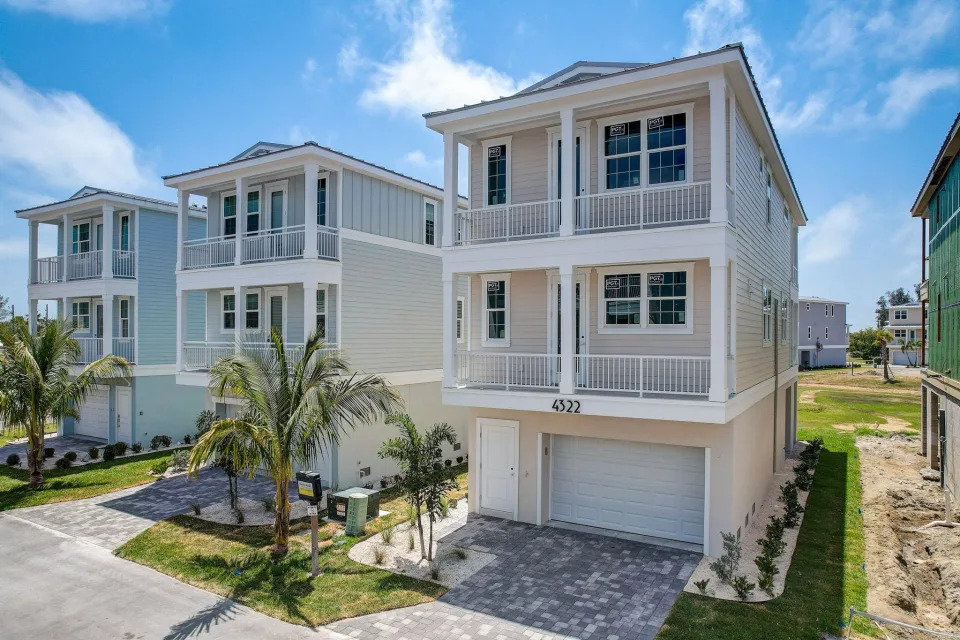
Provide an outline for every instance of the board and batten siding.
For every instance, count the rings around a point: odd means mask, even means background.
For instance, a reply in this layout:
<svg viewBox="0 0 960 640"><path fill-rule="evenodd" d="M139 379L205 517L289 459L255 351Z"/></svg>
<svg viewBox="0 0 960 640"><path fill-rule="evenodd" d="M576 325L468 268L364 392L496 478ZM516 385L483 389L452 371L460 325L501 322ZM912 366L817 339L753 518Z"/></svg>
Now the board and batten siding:
<svg viewBox="0 0 960 640"><path fill-rule="evenodd" d="M761 172L761 151L739 108L736 119L736 205L735 216L738 241L738 259L736 263L736 384L738 393L774 376L774 346L763 342L763 286L771 287L775 302L790 297L792 270L792 256L793 220L784 217L784 199L775 179L773 183L770 224L766 219L766 174ZM780 370L788 369L792 360L791 345L795 344L789 335L786 341L777 341ZM793 314L793 305L788 302L788 332L796 331L797 322Z"/></svg>
<svg viewBox="0 0 960 640"><path fill-rule="evenodd" d="M549 184L549 129L560 125L558 123L549 127L540 127L521 131L511 134L510 150L511 154L510 199L512 203L536 202L556 198L555 187ZM710 179L710 148L709 97L702 96L693 99L693 114L692 131L689 136L692 146L693 181L705 181ZM601 173L598 169L599 138L603 133L595 118L586 122L588 131L586 181L589 193L599 193ZM482 142L470 146L470 207L481 208L487 205L483 200L483 183L484 167L483 146ZM669 108L670 104L655 106L640 106L634 104L620 107L613 111L595 117L601 119L618 115Z"/></svg>
<svg viewBox="0 0 960 640"><path fill-rule="evenodd" d="M286 226L296 226L304 224L304 187L305 177L302 173L282 178L260 179L254 179L248 186L248 190L260 189L261 196L260 211L260 230L271 227L267 204L269 196L265 185L281 182L287 182L287 199ZM207 216L206 237L216 237L221 235L222 217L222 194L235 191L231 188L226 190L210 193L207 199ZM237 225L238 229L245 229L247 224L243 221L246 214L245 199L241 198L238 201L238 212L241 216Z"/></svg>
<svg viewBox="0 0 960 640"><path fill-rule="evenodd" d="M373 243L344 238L342 242L343 257L342 294L341 299L343 329L341 333L341 344L354 369L375 373L418 370L434 370L442 368L442 310L441 256L399 249Z"/></svg>
<svg viewBox="0 0 960 640"><path fill-rule="evenodd" d="M341 226L344 228L420 244L424 243L424 199L428 197L419 192L392 184L359 172L344 170L343 183ZM442 199L429 197L437 202L435 217L435 244L439 247L442 234Z"/></svg>
<svg viewBox="0 0 960 640"><path fill-rule="evenodd" d="M138 243L137 254L138 309L135 317L140 365L171 364L176 361L176 291L177 217L172 214L141 208L137 212L139 223L139 236L142 241Z"/></svg>

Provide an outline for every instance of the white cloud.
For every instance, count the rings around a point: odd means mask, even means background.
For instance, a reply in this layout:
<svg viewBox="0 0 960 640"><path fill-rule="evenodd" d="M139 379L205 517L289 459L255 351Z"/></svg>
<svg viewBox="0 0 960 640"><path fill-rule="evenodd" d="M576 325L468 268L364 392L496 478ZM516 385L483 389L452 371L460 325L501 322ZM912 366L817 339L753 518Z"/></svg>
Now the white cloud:
<svg viewBox="0 0 960 640"><path fill-rule="evenodd" d="M452 24L449 0L421 0L414 6L395 0L381 1L376 3L381 17L392 32L402 37L396 59L374 64L374 70L369 85L361 96L361 104L368 108L385 108L392 112L418 116L425 112L457 107L513 94L537 79L532 77L522 80L518 80L489 66L474 61L457 59L457 35Z"/></svg>
<svg viewBox="0 0 960 640"><path fill-rule="evenodd" d="M304 66L301 72L301 80L306 84L310 82L316 70L317 66L316 60L311 57L305 60Z"/></svg>
<svg viewBox="0 0 960 640"><path fill-rule="evenodd" d="M433 159L428 158L421 150L415 150L408 153L404 156L403 161L408 164L419 168L443 166L443 158L441 157Z"/></svg>
<svg viewBox="0 0 960 640"><path fill-rule="evenodd" d="M0 69L0 168L29 175L48 189L76 189L85 184L134 192L156 192L160 181L153 171L138 160L136 147L121 129L98 112L82 97L74 93L53 91L41 93L26 85L11 72Z"/></svg>
<svg viewBox="0 0 960 640"><path fill-rule="evenodd" d="M363 59L359 52L359 43L355 38L342 45L338 53L338 67L341 73L347 77L353 77L359 69L367 64L367 61Z"/></svg>
<svg viewBox="0 0 960 640"><path fill-rule="evenodd" d="M0 4L20 11L36 11L84 22L102 22L121 19L141 19L165 13L169 7L169 0L0 0Z"/></svg>
<svg viewBox="0 0 960 640"><path fill-rule="evenodd" d="M805 264L815 264L831 262L843 257L850 252L856 234L869 210L870 204L865 196L858 195L849 197L836 204L824 214L815 218L805 227L800 229L800 260Z"/></svg>
<svg viewBox="0 0 960 640"><path fill-rule="evenodd" d="M919 0L897 14L886 7L866 22L865 30L878 38L878 52L885 57L896 59L915 58L921 55L929 48L951 33L957 13L955 4L941 0Z"/></svg>
<svg viewBox="0 0 960 640"><path fill-rule="evenodd" d="M956 69L939 69L917 70L907 69L883 86L887 96L877 116L877 120L880 125L890 128L902 126L919 109L932 94L944 89L952 89L960 85L960 72Z"/></svg>

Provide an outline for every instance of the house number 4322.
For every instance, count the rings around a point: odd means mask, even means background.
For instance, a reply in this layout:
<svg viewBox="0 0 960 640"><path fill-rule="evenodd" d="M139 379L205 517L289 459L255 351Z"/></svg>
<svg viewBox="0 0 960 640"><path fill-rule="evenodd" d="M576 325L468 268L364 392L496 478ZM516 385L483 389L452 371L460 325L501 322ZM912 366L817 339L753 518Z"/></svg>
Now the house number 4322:
<svg viewBox="0 0 960 640"><path fill-rule="evenodd" d="M552 405L552 409L557 412L573 413L578 414L580 413L581 406L579 401L556 399Z"/></svg>

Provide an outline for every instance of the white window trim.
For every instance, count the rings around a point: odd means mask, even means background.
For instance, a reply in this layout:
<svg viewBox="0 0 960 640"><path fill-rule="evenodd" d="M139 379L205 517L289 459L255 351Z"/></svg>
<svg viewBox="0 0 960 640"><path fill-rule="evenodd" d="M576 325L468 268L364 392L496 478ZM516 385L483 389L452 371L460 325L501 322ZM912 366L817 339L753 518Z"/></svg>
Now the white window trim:
<svg viewBox="0 0 960 640"><path fill-rule="evenodd" d="M241 301L235 300L234 310L235 326L234 330L224 327L224 298L227 296L235 296L235 290L230 289L220 290L220 301L218 311L220 332L224 334L249 333L255 333L262 332L263 328L262 318L263 320L263 303L264 297L260 288L250 288L245 291L245 294L256 294L258 297L258 329L246 329L246 302L245 298Z"/></svg>
<svg viewBox="0 0 960 640"><path fill-rule="evenodd" d="M71 320L78 333L94 335L95 331L95 306L92 298L87 297L85 298L71 298ZM77 317L82 317L82 314L75 314L73 308L75 304L79 310L79 304L85 302L88 304L88 312L86 316L88 319L88 326L84 328L77 325L76 320Z"/></svg>
<svg viewBox="0 0 960 640"><path fill-rule="evenodd" d="M832 304L830 306L830 317L835 317L835 306L836 305Z"/></svg>
<svg viewBox="0 0 960 640"><path fill-rule="evenodd" d="M501 274L485 274L481 275L481 280L482 284L481 289L482 302L481 307L483 312L482 323L482 332L481 345L484 347L510 347L510 293L511 289L509 272ZM505 338L501 339L494 339L488 338L488 329L487 284L489 281L503 281L506 288L505 297Z"/></svg>
<svg viewBox="0 0 960 640"><path fill-rule="evenodd" d="M788 341L788 337L790 330L789 311L792 307L792 304L789 304L786 295L781 291L780 308L780 322L779 335L781 343L785 343Z"/></svg>
<svg viewBox="0 0 960 640"><path fill-rule="evenodd" d="M810 303L805 303L806 307L805 309L806 311L810 311Z"/></svg>
<svg viewBox="0 0 960 640"><path fill-rule="evenodd" d="M830 327L826 326L824 328L824 339L825 341L829 339L829 328Z"/></svg>
<svg viewBox="0 0 960 640"><path fill-rule="evenodd" d="M123 213L118 215L117 232L117 244L116 249L121 251L131 251L132 216L128 213ZM127 221L127 250L122 249L123 233L123 222L125 218ZM112 238L109 245L113 247Z"/></svg>
<svg viewBox="0 0 960 640"><path fill-rule="evenodd" d="M761 288L761 332L762 344L765 346L771 346L773 343L773 290L764 281ZM770 319L770 333L768 337L765 332L765 320L768 315ZM766 301L768 289L770 293L771 305L769 312L766 309Z"/></svg>
<svg viewBox="0 0 960 640"><path fill-rule="evenodd" d="M257 185L256 187L247 189L246 196L243 201L242 206L243 235L249 235L246 229L248 216L252 214L258 216L258 232L262 230L264 217L263 213L264 207L263 201L264 197L262 185ZM258 210L255 212L246 212L247 199L250 193L258 193ZM238 216L240 213L240 203L238 203ZM240 221L238 218L238 230Z"/></svg>
<svg viewBox="0 0 960 640"><path fill-rule="evenodd" d="M317 301L316 296L312 302L314 310L314 327L311 329L315 330L318 325L317 319L321 314L325 319L325 333L323 339L325 343L329 341L330 316L331 318L330 303L330 298L329 285L325 284L318 284L317 289L317 293L324 292L324 312L317 311ZM305 343L308 332L306 329L304 332L304 341ZM328 187L329 189L329 180Z"/></svg>
<svg viewBox="0 0 960 640"><path fill-rule="evenodd" d="M694 334L694 315L695 263L689 261L683 263L671 263L622 265L597 268L597 334ZM685 325L648 325L648 312L647 273L661 271L685 271L687 280L686 310L685 315L686 321ZM606 326L604 287L604 276L623 273L640 273L643 284L641 294L642 313L640 326Z"/></svg>
<svg viewBox="0 0 960 640"><path fill-rule="evenodd" d="M237 318L238 311L236 298L235 301L233 313L234 313L234 328L229 328L225 327L224 318L225 311L224 306L224 300L226 296L234 296L234 290L222 290L220 293L220 300L218 310L220 332L224 334L235 334L237 330L238 319Z"/></svg>
<svg viewBox="0 0 960 640"><path fill-rule="evenodd" d="M694 102L673 105L652 110L642 111L603 118L597 120L597 185L599 194L608 191L606 187L606 171L604 141L604 130L607 125L616 124L685 112L687 125L686 159L687 165L685 180L655 185L655 188L693 183L693 160L694 156L693 133L693 114ZM641 185L637 187L626 187L609 191L626 191L632 189L649 188L647 164L648 149L647 144L647 136L643 134L641 146Z"/></svg>
<svg viewBox="0 0 960 640"><path fill-rule="evenodd" d="M331 211L332 211L330 199L332 182L331 178L331 174L329 170L322 170L318 172L317 179L317 196L318 210L320 201L319 194L319 184L321 180L326 180L326 222L323 226L329 228L334 226L330 224L331 218ZM317 215L317 211L313 212L315 218ZM305 211L305 220L307 215Z"/></svg>
<svg viewBox="0 0 960 640"><path fill-rule="evenodd" d="M270 334L269 330L271 309L269 305L270 298L279 295L282 299L282 325L281 330L283 338L286 342L289 338L288 329L288 301L287 286L265 288L262 292L262 294L258 300L259 316L258 320L260 325L258 331L261 332L265 339L269 340ZM266 324L263 322L265 318L267 320Z"/></svg>
<svg viewBox="0 0 960 640"><path fill-rule="evenodd" d="M225 202L226 198L237 195L235 190L232 190L221 192L220 197L219 231L219 237L226 237L225 226L226 219L224 214L225 210ZM241 223L240 204L238 201L235 210L235 214L234 218L236 221L235 229L238 234L242 233Z"/></svg>
<svg viewBox="0 0 960 640"><path fill-rule="evenodd" d="M512 179L512 136L506 136L498 138L481 141L482 186L482 208L506 206L512 204L512 191L511 187ZM506 200L505 204L499 205L487 205L488 199L488 170L489 166L488 161L488 148L505 145L507 154L506 165Z"/></svg>
<svg viewBox="0 0 960 640"><path fill-rule="evenodd" d="M808 340L812 340L812 327L808 325L807 330L807 338Z"/></svg>
<svg viewBox="0 0 960 640"><path fill-rule="evenodd" d="M91 252L96 250L96 245L97 241L96 236L96 229L95 220L91 218L71 223L70 237L71 241L71 255L80 255ZM89 248L87 252L83 252L79 251L80 240L74 243L73 238L73 229L77 228L86 224L89 228L88 235L88 240ZM77 236L79 239L79 231ZM74 246L76 243L76 251Z"/></svg>
<svg viewBox="0 0 960 640"><path fill-rule="evenodd" d="M130 297L126 296L117 296L117 335L114 337L121 338L134 338L132 330L133 325L131 320L132 301ZM125 319L122 314L122 302L126 300L127 306L127 316ZM127 335L123 336L123 323L126 318L127 324Z"/></svg>
<svg viewBox="0 0 960 640"><path fill-rule="evenodd" d="M283 215L281 228L285 228L288 226L289 202L288 180L280 180L268 184L262 185L263 190L263 194L262 198L265 202L261 205L261 209L266 215L261 217L261 231L272 229L272 192L279 191L283 191ZM268 226L264 227L264 221Z"/></svg>
<svg viewBox="0 0 960 640"><path fill-rule="evenodd" d="M438 225L439 201L431 198L423 198L421 225L422 233L422 244L429 246L437 246L438 234L439 225ZM434 210L433 233L433 242L428 244L426 237L426 209L428 203L433 205Z"/></svg>
<svg viewBox="0 0 960 640"><path fill-rule="evenodd" d="M455 325L459 325L458 329L459 331L459 336L457 339L457 344L462 344L466 343L467 310L466 301L466 296L457 296L457 302L460 308L461 314L461 318L456 318L456 308L455 311Z"/></svg>

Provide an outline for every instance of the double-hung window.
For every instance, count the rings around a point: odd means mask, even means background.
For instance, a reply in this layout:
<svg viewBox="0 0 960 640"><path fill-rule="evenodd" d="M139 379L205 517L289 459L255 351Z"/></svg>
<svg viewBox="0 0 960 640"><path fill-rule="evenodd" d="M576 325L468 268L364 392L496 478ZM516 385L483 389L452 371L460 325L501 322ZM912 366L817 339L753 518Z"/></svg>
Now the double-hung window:
<svg viewBox="0 0 960 640"><path fill-rule="evenodd" d="M320 226L327 226L327 177L322 177L318 179L317 190L317 224Z"/></svg>
<svg viewBox="0 0 960 640"><path fill-rule="evenodd" d="M692 268L688 265L661 265L628 269L610 269L600 271L600 311L598 321L601 332L657 332L687 330L692 326L688 312L691 305L690 290L692 283Z"/></svg>
<svg viewBox="0 0 960 640"><path fill-rule="evenodd" d="M782 297L780 307L780 326L779 330L780 334L780 341L783 343L787 342L788 338L788 303L786 299Z"/></svg>
<svg viewBox="0 0 960 640"><path fill-rule="evenodd" d="M806 303L805 305L805 309L806 311L810 311L810 303Z"/></svg>
<svg viewBox="0 0 960 640"><path fill-rule="evenodd" d="M835 316L835 306L836 305L832 304L830 306L830 316L833 317Z"/></svg>
<svg viewBox="0 0 960 640"><path fill-rule="evenodd" d="M688 104L661 113L628 115L619 121L612 119L600 123L602 134L601 167L602 183L606 190L636 188L688 181L689 173L689 160L690 156L688 127L691 121L692 110Z"/></svg>
<svg viewBox="0 0 960 640"><path fill-rule="evenodd" d="M762 310L763 318L762 322L763 340L764 343L772 343L772 338L773 322L772 318L773 306L772 291L769 287L763 286L763 305Z"/></svg>
<svg viewBox="0 0 960 640"><path fill-rule="evenodd" d="M236 329L236 315L235 296L232 294L222 294L222 305L221 309L222 325L222 329L226 331L232 331Z"/></svg>
<svg viewBox="0 0 960 640"><path fill-rule="evenodd" d="M322 289L318 289L316 295L316 325L318 334L322 340L326 338L326 317L327 313L326 304L326 290Z"/></svg>
<svg viewBox="0 0 960 640"><path fill-rule="evenodd" d="M260 202L261 198L259 188L255 191L248 191L246 198L246 234L252 234L257 233L260 229Z"/></svg>
<svg viewBox="0 0 960 640"><path fill-rule="evenodd" d="M809 326L807 328L807 339L810 340L812 339L812 328L813 327Z"/></svg>
<svg viewBox="0 0 960 640"><path fill-rule="evenodd" d="M223 236L235 236L237 229L237 222L236 218L237 212L237 196L235 194L224 196L222 200Z"/></svg>
<svg viewBox="0 0 960 640"><path fill-rule="evenodd" d="M894 309L894 320L906 320L908 311L904 309Z"/></svg>
<svg viewBox="0 0 960 640"><path fill-rule="evenodd" d="M119 337L124 338L130 338L130 326L129 303L129 298L119 298Z"/></svg>
<svg viewBox="0 0 960 640"><path fill-rule="evenodd" d="M648 185L653 185L686 181L686 113L676 113L647 119L648 177Z"/></svg>
<svg viewBox="0 0 960 640"><path fill-rule="evenodd" d="M89 301L78 301L72 303L72 311L74 327L79 330L90 330L90 305Z"/></svg>
<svg viewBox="0 0 960 640"><path fill-rule="evenodd" d="M247 293L245 303L245 328L248 330L258 330L260 327L260 316L259 293Z"/></svg>
<svg viewBox="0 0 960 640"><path fill-rule="evenodd" d="M907 332L905 329L894 329L894 338L899 341L902 342L906 340Z"/></svg>
<svg viewBox="0 0 960 640"><path fill-rule="evenodd" d="M604 301L605 325L609 327L633 325L637 327L642 326L642 314L643 273L622 273L620 274L611 274L603 276L604 290Z"/></svg>
<svg viewBox="0 0 960 640"><path fill-rule="evenodd" d="M772 217L772 178L769 169L766 173L766 221L768 225L771 223Z"/></svg>
<svg viewBox="0 0 960 640"><path fill-rule="evenodd" d="M825 304L824 307L825 317L829 317L829 305Z"/></svg>
<svg viewBox="0 0 960 640"><path fill-rule="evenodd" d="M424 199L423 222L423 232L424 244L432 246L435 245L435 231L436 211L437 205L436 201L428 199Z"/></svg>
<svg viewBox="0 0 960 640"><path fill-rule="evenodd" d="M673 271L660 273L647 273L647 280L649 325L663 325L682 326L686 324L686 302L687 284L685 271Z"/></svg>
<svg viewBox="0 0 960 640"><path fill-rule="evenodd" d="M129 240L130 236L130 215L122 215L120 218L119 247L120 251L130 251L130 246Z"/></svg>
<svg viewBox="0 0 960 640"><path fill-rule="evenodd" d="M483 146L486 151L485 165L485 206L493 206L505 204L509 201L509 158L510 146L507 141L495 141Z"/></svg>
<svg viewBox="0 0 960 640"><path fill-rule="evenodd" d="M510 335L509 320L509 278L505 276L492 276L483 278L484 312L484 323L483 346L509 346Z"/></svg>
<svg viewBox="0 0 960 640"><path fill-rule="evenodd" d="M91 250L90 222L84 222L73 225L72 230L72 250L73 254L86 253Z"/></svg>
<svg viewBox="0 0 960 640"><path fill-rule="evenodd" d="M604 146L606 162L606 189L612 189L636 187L642 186L641 164L643 149L643 119L629 122L612 124L604 127Z"/></svg>
<svg viewBox="0 0 960 640"><path fill-rule="evenodd" d="M828 340L829 338L829 327L825 326L824 329L824 340Z"/></svg>
<svg viewBox="0 0 960 640"><path fill-rule="evenodd" d="M464 325L465 319L465 297L458 297L456 303L456 339L458 343L465 343L465 329Z"/></svg>

